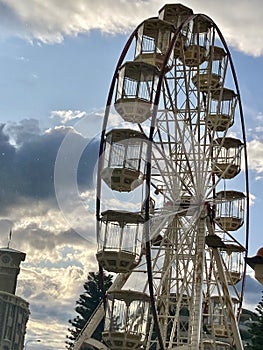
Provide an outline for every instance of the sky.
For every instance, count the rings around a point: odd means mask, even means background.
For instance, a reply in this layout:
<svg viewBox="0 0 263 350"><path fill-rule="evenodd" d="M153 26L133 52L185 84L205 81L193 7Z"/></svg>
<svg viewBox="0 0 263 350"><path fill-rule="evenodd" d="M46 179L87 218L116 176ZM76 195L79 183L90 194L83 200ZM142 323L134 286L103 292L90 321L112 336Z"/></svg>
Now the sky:
<svg viewBox="0 0 263 350"><path fill-rule="evenodd" d="M44 350L51 349L64 349L69 319L76 316L74 307L89 271L97 271L95 236L94 194L97 144L94 140L99 134L106 100L110 83L117 61L131 31L146 18L156 16L163 5L172 1L148 0L30 0L24 1L0 0L0 205L0 246L6 247L11 227L13 234L10 247L21 250L27 254L26 261L21 265L17 294L29 301L31 313L27 333L28 348ZM181 2L197 13L203 13L211 17L223 33L233 58L238 78L245 118L249 164L250 194L251 198L249 255L255 255L259 247L263 247L261 216L263 205L263 89L262 85L263 53L263 4L261 0L223 0L219 1L203 0L186 0ZM260 299L262 287L254 278L252 272L248 271L245 299L245 307L253 309ZM39 344L33 341L40 338Z"/></svg>

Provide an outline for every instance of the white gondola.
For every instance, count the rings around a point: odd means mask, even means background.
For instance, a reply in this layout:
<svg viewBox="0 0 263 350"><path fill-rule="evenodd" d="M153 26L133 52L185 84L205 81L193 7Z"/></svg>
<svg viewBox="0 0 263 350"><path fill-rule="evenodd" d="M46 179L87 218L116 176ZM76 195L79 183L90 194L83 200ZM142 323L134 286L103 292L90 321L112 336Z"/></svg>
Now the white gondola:
<svg viewBox="0 0 263 350"><path fill-rule="evenodd" d="M106 146L104 156L104 168L102 169L101 176L105 183L113 190L121 192L129 192L142 184L144 178L145 158L147 144L147 140L146 136L138 131L127 129L114 129L106 134Z"/></svg>
<svg viewBox="0 0 263 350"><path fill-rule="evenodd" d="M210 101L209 112L206 118L207 124L209 128L218 131L225 131L233 125L235 112L237 101L237 97L236 93L232 90L225 88L220 89L222 90L217 90L212 93Z"/></svg>
<svg viewBox="0 0 263 350"><path fill-rule="evenodd" d="M189 41L188 41L183 55L179 55L180 60L188 67L195 67L199 66L205 62L208 58L209 52L210 30L211 26L212 26L211 21L204 17L199 16L194 19L192 31L192 34Z"/></svg>
<svg viewBox="0 0 263 350"><path fill-rule="evenodd" d="M236 285L236 284L241 281L244 262L244 258L245 248L240 245L234 244L226 244L224 248L221 249L221 251L222 257L226 267L226 275L227 281L229 285Z"/></svg>
<svg viewBox="0 0 263 350"><path fill-rule="evenodd" d="M244 221L244 204L246 196L245 197L244 193L232 190L226 191L221 191L216 194L217 205L216 206L216 216L215 221L219 227L226 231L234 231L239 229L243 225Z"/></svg>
<svg viewBox="0 0 263 350"><path fill-rule="evenodd" d="M98 250L96 256L100 265L108 271L117 273L130 271L137 266L140 261L144 219L142 215L136 213L121 211L108 210L102 213L101 223L99 227L98 238Z"/></svg>
<svg viewBox="0 0 263 350"><path fill-rule="evenodd" d="M163 20L173 24L175 28L178 28L189 16L193 15L193 10L181 4L166 4L160 9L159 14L159 18ZM192 35L193 21L191 21L183 27L179 35L175 45L173 54L176 59L181 55L182 51L188 47Z"/></svg>
<svg viewBox="0 0 263 350"><path fill-rule="evenodd" d="M119 70L115 104L114 103L115 109L125 121L136 123L142 123L150 117L152 111L154 95L154 91L156 91L156 86L159 73L159 69L154 65L148 63L129 61L124 64Z"/></svg>
<svg viewBox="0 0 263 350"><path fill-rule="evenodd" d="M105 327L101 337L110 349L117 350L124 350L137 349L141 348L144 344L146 337L148 315L149 313L149 302L150 298L147 294L130 290L111 291L107 293L107 298L105 322Z"/></svg>
<svg viewBox="0 0 263 350"><path fill-rule="evenodd" d="M211 296L211 301L209 313L208 317L207 328L208 332L212 332L216 337L223 338L229 338L229 334L231 333L231 323L226 311L227 310L226 305L226 301L224 297L220 297L217 295L213 295L215 296ZM237 304L237 300L233 298L231 302L232 302L234 309L236 309Z"/></svg>
<svg viewBox="0 0 263 350"><path fill-rule="evenodd" d="M158 69L162 69L167 50L175 30L174 26L167 22L161 20L157 18L150 18L142 23L142 24L138 30L136 44L135 56L134 61L144 62L152 65L157 67ZM165 68L166 71L170 70L172 63L172 58L174 57L169 57L170 65L169 63Z"/></svg>
<svg viewBox="0 0 263 350"><path fill-rule="evenodd" d="M192 15L193 15L193 10L181 4L165 4L159 11L159 18L165 21L172 23L176 28L180 26L185 20L187 18Z"/></svg>
<svg viewBox="0 0 263 350"><path fill-rule="evenodd" d="M227 56L223 48L215 46L209 48L209 53L206 60L200 68L199 73L193 76L192 81L195 86L201 91L206 92L210 91L212 92L221 87L222 85L226 63Z"/></svg>
<svg viewBox="0 0 263 350"><path fill-rule="evenodd" d="M213 163L213 172L218 176L225 179L231 179L235 177L240 172L241 168L241 151L243 144L239 139L229 137L223 138L217 138L213 143L213 157L215 160Z"/></svg>

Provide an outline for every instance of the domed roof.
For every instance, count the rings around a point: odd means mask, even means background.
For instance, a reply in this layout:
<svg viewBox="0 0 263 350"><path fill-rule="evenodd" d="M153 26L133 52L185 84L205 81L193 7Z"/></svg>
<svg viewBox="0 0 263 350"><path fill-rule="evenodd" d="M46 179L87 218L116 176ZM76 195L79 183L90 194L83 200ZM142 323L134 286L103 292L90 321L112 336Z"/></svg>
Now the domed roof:
<svg viewBox="0 0 263 350"><path fill-rule="evenodd" d="M263 247L259 248L259 250L257 252L256 256L259 256L263 258Z"/></svg>

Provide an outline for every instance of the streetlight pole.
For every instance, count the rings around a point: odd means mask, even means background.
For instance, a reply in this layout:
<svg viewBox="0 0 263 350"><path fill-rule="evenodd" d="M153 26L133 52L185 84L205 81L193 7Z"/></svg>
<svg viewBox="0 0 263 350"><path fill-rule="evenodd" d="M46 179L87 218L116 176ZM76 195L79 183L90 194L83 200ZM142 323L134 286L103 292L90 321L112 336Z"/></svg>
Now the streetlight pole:
<svg viewBox="0 0 263 350"><path fill-rule="evenodd" d="M33 342L41 342L41 340L39 339L30 339L26 341L24 346L24 350L27 350L27 347L28 343Z"/></svg>

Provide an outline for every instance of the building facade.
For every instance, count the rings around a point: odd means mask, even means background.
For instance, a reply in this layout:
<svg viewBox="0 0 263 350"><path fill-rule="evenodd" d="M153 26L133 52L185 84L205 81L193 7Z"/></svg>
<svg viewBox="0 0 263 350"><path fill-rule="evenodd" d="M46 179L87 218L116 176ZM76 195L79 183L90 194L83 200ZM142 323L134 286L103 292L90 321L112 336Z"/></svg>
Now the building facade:
<svg viewBox="0 0 263 350"><path fill-rule="evenodd" d="M22 350L24 347L24 341L26 330L26 325L30 314L28 302L15 294L16 293L17 277L20 271L20 263L25 260L26 254L8 247L8 248L0 248L0 350Z"/></svg>

